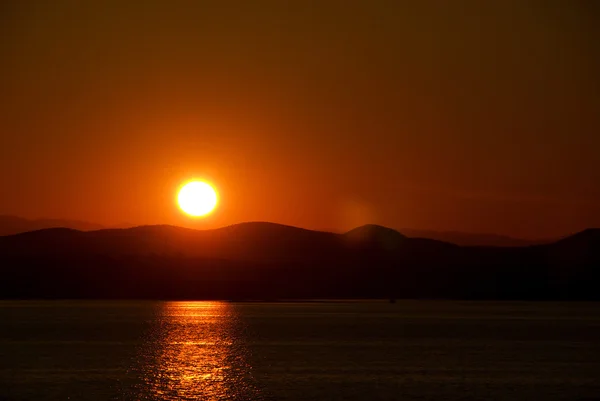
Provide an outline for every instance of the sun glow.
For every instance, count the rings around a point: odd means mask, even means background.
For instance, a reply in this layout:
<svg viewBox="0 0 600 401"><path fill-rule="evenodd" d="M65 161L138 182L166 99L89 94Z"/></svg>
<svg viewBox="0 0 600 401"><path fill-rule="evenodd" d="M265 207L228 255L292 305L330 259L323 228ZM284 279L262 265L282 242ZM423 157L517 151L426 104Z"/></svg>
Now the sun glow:
<svg viewBox="0 0 600 401"><path fill-rule="evenodd" d="M197 217L206 215L213 211L217 204L218 198L215 189L210 185L201 181L193 181L184 185L179 191L177 200L181 210L191 216Z"/></svg>

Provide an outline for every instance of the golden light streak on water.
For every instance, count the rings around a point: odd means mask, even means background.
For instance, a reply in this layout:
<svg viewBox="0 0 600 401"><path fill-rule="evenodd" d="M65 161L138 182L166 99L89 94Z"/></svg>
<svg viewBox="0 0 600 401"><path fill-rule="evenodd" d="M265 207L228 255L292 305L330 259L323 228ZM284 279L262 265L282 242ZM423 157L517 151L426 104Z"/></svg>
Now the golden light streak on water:
<svg viewBox="0 0 600 401"><path fill-rule="evenodd" d="M260 399L260 394L252 384L251 367L246 361L247 351L243 344L243 327L233 305L225 302L169 302L162 305L158 313L158 324L152 331L150 338L144 348L144 354L140 361L144 373L139 400L215 400Z"/></svg>

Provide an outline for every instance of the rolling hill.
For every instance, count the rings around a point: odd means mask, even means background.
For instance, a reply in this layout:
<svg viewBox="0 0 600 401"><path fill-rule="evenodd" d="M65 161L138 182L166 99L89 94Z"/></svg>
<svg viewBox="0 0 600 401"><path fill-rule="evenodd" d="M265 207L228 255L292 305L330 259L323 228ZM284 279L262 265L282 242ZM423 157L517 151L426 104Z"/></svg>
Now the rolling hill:
<svg viewBox="0 0 600 401"><path fill-rule="evenodd" d="M528 246L554 242L554 240L528 240L493 234L469 233L454 231L445 231L423 230L405 228L400 230L401 234L407 237L416 238L425 238L454 244L464 246L496 246L507 247ZM0 217L0 236L12 235L21 233L49 228L69 228L81 231L99 230L109 227L104 227L98 224L75 220L57 219L43 219L31 220L15 216L5 215ZM131 224L122 224L117 227L110 228L127 228L135 226ZM360 230L366 230L376 225L366 225ZM356 236L358 232L346 234Z"/></svg>
<svg viewBox="0 0 600 401"><path fill-rule="evenodd" d="M600 230L588 230L551 244L522 247L463 247L435 240L407 237L389 228L373 225L362 226L343 234L314 231L271 223L255 222L234 225L213 230L194 230L171 226L145 226L126 229L108 229L87 232L63 228L47 229L0 237L0 298L82 298L225 299L340 298L447 298L470 299L600 299L600 294L596 289L600 276Z"/></svg>
<svg viewBox="0 0 600 401"><path fill-rule="evenodd" d="M32 220L10 215L0 215L0 236L12 235L32 231L50 228L70 228L83 231L96 230L104 228L102 225L75 220L53 219L38 219Z"/></svg>

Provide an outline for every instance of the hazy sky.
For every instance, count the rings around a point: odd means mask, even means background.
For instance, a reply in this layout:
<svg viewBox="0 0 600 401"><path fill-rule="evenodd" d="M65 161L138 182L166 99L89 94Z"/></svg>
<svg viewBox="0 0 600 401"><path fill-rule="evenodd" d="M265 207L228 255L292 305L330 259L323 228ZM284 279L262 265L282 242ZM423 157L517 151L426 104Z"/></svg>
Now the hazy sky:
<svg viewBox="0 0 600 401"><path fill-rule="evenodd" d="M264 220L318 229L344 230L369 221L393 227L492 232L528 237L553 237L600 224L600 8L594 0L404 1L274 1L155 1L3 0L0 7L0 214L81 219L108 225L166 223L208 228L249 220ZM173 202L179 183L194 177L209 179L217 186L222 200L218 211L205 220L193 221L182 215Z"/></svg>

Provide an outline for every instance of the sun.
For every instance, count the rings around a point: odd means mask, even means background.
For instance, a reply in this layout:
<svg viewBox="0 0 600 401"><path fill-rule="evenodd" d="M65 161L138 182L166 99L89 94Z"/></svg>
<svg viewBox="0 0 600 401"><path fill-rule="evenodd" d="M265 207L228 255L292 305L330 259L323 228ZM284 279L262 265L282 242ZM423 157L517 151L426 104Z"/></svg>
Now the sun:
<svg viewBox="0 0 600 401"><path fill-rule="evenodd" d="M191 216L198 217L207 215L215 209L218 201L218 197L214 188L208 183L200 181L192 181L187 183L179 190L177 199L178 204L182 211Z"/></svg>

